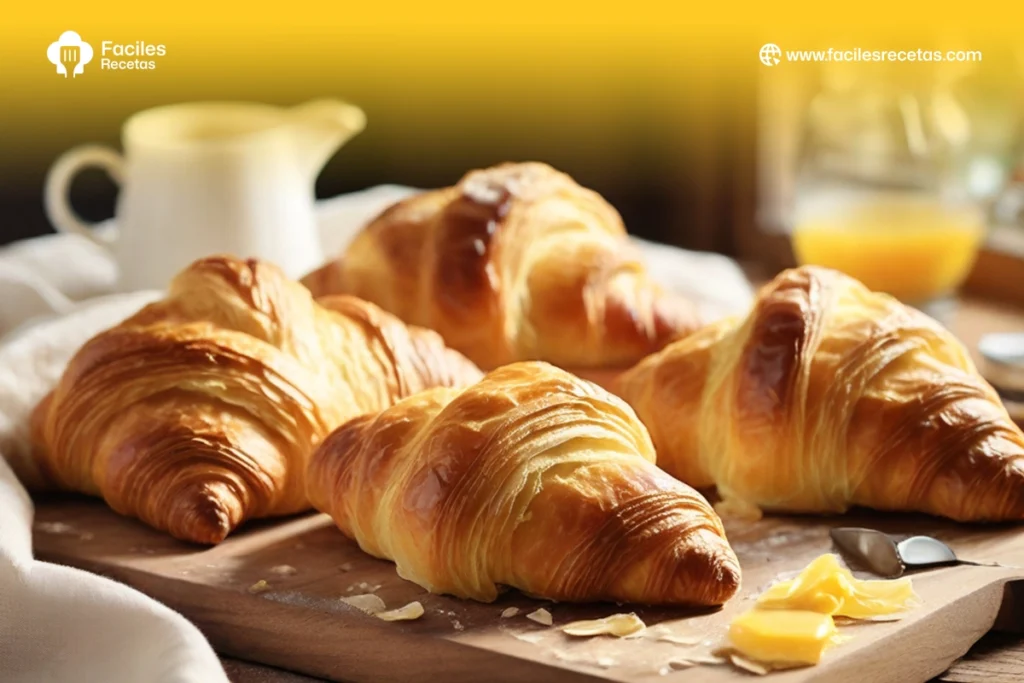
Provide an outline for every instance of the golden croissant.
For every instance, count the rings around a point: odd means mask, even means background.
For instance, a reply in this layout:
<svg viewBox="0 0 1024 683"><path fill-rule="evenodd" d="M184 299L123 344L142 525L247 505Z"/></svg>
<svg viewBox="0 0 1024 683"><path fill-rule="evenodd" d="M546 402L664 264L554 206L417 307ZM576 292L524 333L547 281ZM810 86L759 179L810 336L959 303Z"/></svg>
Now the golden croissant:
<svg viewBox="0 0 1024 683"><path fill-rule="evenodd" d="M468 173L456 186L414 196L389 208L357 236L342 257L302 279L315 295L349 293L373 302L410 323L438 330L447 343L487 370L517 360L544 360L569 368L627 367L671 341L696 329L699 323L694 305L663 292L651 279L630 242L619 214L599 194L578 185L568 176L540 163L507 164Z"/></svg>
<svg viewBox="0 0 1024 683"><path fill-rule="evenodd" d="M761 290L747 319L722 321L646 359L620 379L617 392L629 402L653 435L660 467L697 488L717 486L726 507L799 512L842 512L852 506L923 512L960 521L1024 520L1024 434L1011 420L993 389L978 374L962 344L947 330L927 316L840 273L822 268L806 267L784 272Z"/></svg>
<svg viewBox="0 0 1024 683"><path fill-rule="evenodd" d="M538 597L567 601L603 600L660 604L718 605L734 595L739 585L739 567L716 514L701 495L654 466L655 454L647 432L626 403L590 383L542 362L522 362L497 369L466 390L434 389L401 401L377 415L357 417L330 435L313 454L307 479L312 505L332 516L342 531L373 556L395 560L399 574L433 592L492 602L505 585Z"/></svg>
<svg viewBox="0 0 1024 683"><path fill-rule="evenodd" d="M317 305L306 289L266 263L213 256L195 263L174 278L167 297L90 340L72 359L56 389L41 402L33 416L35 454L43 471L55 487L102 496L116 512L135 517L182 540L216 544L245 519L294 513L308 508L304 478L309 454L325 435L351 417L377 410L427 387L471 384L481 374L467 359L446 347L436 333L409 327L372 305L349 297L330 298Z"/></svg>

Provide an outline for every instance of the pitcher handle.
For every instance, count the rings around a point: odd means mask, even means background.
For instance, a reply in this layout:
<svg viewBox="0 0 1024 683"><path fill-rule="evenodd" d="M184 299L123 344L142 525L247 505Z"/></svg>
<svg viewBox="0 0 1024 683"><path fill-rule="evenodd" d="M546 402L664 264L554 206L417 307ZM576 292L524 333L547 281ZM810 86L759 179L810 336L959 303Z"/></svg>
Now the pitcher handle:
<svg viewBox="0 0 1024 683"><path fill-rule="evenodd" d="M46 179L44 195L46 213L50 222L59 232L79 234L102 246L108 246L117 240L117 230L99 232L91 229L98 225L84 220L77 215L72 208L68 199L68 192L74 176L81 170L88 167L97 167L106 171L120 188L124 177L124 160L121 154L111 148L98 145L88 145L71 149L59 157L50 168Z"/></svg>

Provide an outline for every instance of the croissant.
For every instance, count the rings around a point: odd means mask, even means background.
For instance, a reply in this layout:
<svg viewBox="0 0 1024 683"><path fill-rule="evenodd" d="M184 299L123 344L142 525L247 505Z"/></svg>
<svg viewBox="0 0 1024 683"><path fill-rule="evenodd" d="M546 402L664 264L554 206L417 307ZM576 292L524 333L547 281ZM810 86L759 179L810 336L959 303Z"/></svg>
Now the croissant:
<svg viewBox="0 0 1024 683"><path fill-rule="evenodd" d="M628 238L619 214L600 195L575 183L570 177L542 163L505 164L468 173L456 186L426 193L396 203L365 228L349 246L344 256L302 279L315 295L344 292L372 301L408 322L437 330L449 344L486 370L519 360L544 360L566 367L627 367L676 338L697 329L699 322L694 304L663 292L651 279Z"/></svg>
<svg viewBox="0 0 1024 683"><path fill-rule="evenodd" d="M717 486L725 507L756 514L761 510L826 513L844 511L854 505L886 510L919 511L960 521L1024 520L1024 434L1010 419L993 389L978 374L961 342L931 318L840 273L815 266L786 271L761 290L746 320L724 320L662 350L622 376L617 389L651 431L662 468L697 488Z"/></svg>
<svg viewBox="0 0 1024 683"><path fill-rule="evenodd" d="M55 389L37 407L33 416L34 454L51 486L102 496L115 511L141 520L182 540L216 544L245 519L294 513L308 508L304 481L308 455L333 428L362 413L379 410L401 398L430 387L473 383L481 374L466 358L445 347L436 333L409 327L372 305L350 297L329 298L316 305L307 290L267 263L214 256L195 263L174 278L167 297L90 340L73 358Z"/></svg>
<svg viewBox="0 0 1024 683"><path fill-rule="evenodd" d="M330 435L312 456L307 484L312 505L332 516L342 531L373 556L395 560L399 575L431 591L489 602L497 597L500 586L511 586L543 598L566 601L604 600L658 604L718 605L738 590L740 569L716 514L701 495L654 466L655 454L647 432L624 402L590 383L542 362L522 362L494 370L468 389L433 389L400 402L378 414L356 418Z"/></svg>

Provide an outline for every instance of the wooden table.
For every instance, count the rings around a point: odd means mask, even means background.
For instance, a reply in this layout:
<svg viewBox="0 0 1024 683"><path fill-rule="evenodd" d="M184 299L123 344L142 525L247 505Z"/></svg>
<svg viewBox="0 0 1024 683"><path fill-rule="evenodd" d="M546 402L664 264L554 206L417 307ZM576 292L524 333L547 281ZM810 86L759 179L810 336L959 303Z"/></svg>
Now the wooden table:
<svg viewBox="0 0 1024 683"><path fill-rule="evenodd" d="M948 683L1006 683L1024 681L1024 636L992 632L977 643L967 655L936 680ZM947 322L976 355L977 341L986 333L1015 331L1024 332L1024 310L977 301L965 301ZM318 680L309 677L225 657L222 661L230 679L235 683L308 683Z"/></svg>

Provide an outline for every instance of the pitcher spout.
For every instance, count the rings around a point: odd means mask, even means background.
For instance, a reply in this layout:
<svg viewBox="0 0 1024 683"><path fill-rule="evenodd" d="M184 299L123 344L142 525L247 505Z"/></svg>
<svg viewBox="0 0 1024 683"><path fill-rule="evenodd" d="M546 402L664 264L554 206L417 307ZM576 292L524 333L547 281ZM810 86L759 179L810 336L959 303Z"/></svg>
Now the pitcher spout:
<svg viewBox="0 0 1024 683"><path fill-rule="evenodd" d="M327 162L344 143L364 129L366 121L365 113L359 107L337 100L323 99L308 102L297 106L288 111L295 132L296 150L300 163L307 171L312 182Z"/></svg>

